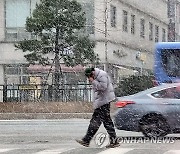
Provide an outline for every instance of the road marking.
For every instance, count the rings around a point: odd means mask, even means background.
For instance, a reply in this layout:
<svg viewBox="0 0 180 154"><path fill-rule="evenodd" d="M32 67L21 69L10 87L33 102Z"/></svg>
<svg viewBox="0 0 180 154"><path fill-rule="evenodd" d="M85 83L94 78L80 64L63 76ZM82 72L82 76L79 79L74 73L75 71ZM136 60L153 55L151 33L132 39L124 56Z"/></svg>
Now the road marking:
<svg viewBox="0 0 180 154"><path fill-rule="evenodd" d="M1 153L5 152L10 151L15 149L0 149L0 153Z"/></svg>
<svg viewBox="0 0 180 154"><path fill-rule="evenodd" d="M180 150L170 150L164 153L165 154L180 154Z"/></svg>
<svg viewBox="0 0 180 154"><path fill-rule="evenodd" d="M67 148L69 149L65 148L62 148L58 149L53 149L49 150L51 149L41 151L34 154L58 154L69 151L74 149L76 148Z"/></svg>
<svg viewBox="0 0 180 154"><path fill-rule="evenodd" d="M111 148L106 150L99 153L97 154L111 154L109 153L116 154L124 154L129 151L134 150L131 148L121 148L117 147L119 148Z"/></svg>

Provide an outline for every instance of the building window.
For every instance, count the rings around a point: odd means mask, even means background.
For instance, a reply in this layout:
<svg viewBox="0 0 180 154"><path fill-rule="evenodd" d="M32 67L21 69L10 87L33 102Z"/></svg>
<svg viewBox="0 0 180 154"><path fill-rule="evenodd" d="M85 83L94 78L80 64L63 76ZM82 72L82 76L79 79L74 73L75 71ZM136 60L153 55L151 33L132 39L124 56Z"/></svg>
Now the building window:
<svg viewBox="0 0 180 154"><path fill-rule="evenodd" d="M32 39L33 37L30 33L26 32L25 27L26 22L26 18L31 15L36 6L36 3L39 3L39 0L5 0L5 24L6 22L5 29L5 37L6 41L12 41L12 42L16 41L20 41L26 39ZM92 17L94 13L93 5L89 3L83 3L82 6L84 13L85 11L86 19L86 32L92 34L94 34L94 20Z"/></svg>
<svg viewBox="0 0 180 154"><path fill-rule="evenodd" d="M145 20L144 19L140 19L140 36L143 38L145 38Z"/></svg>
<svg viewBox="0 0 180 154"><path fill-rule="evenodd" d="M159 40L159 26L155 25L155 42L158 42Z"/></svg>
<svg viewBox="0 0 180 154"><path fill-rule="evenodd" d="M6 0L6 28L21 27L25 27L26 20L27 16L30 16L30 1L24 0Z"/></svg>
<svg viewBox="0 0 180 154"><path fill-rule="evenodd" d="M33 9L35 8L37 0L6 0L5 3L5 20L6 26L5 24L6 30L5 29L6 37L6 41L17 41L25 39L29 39L31 36L30 34L25 31L25 27L26 19L31 14Z"/></svg>
<svg viewBox="0 0 180 154"><path fill-rule="evenodd" d="M116 27L116 7L112 5L110 7L110 17L111 23L111 27Z"/></svg>
<svg viewBox="0 0 180 154"><path fill-rule="evenodd" d="M128 32L128 12L124 10L123 11L123 31Z"/></svg>
<svg viewBox="0 0 180 154"><path fill-rule="evenodd" d="M175 17L175 13L176 7L175 9L176 5L175 3L177 3L173 0L168 0L167 6L168 8L167 7L168 14L168 18L169 18Z"/></svg>
<svg viewBox="0 0 180 154"><path fill-rule="evenodd" d="M165 49L161 51L162 65L168 76L173 77L177 77L179 76L180 60L180 49Z"/></svg>
<svg viewBox="0 0 180 154"><path fill-rule="evenodd" d="M166 42L166 31L163 27L162 30L162 42Z"/></svg>
<svg viewBox="0 0 180 154"><path fill-rule="evenodd" d="M131 34L135 34L135 15L131 15Z"/></svg>
<svg viewBox="0 0 180 154"><path fill-rule="evenodd" d="M85 3L81 3L82 8L85 13L86 21L85 28L85 32L88 34L94 34L94 18L92 18L92 17L94 13L94 7L92 3L90 2L83 2Z"/></svg>
<svg viewBox="0 0 180 154"><path fill-rule="evenodd" d="M153 39L153 25L150 21L149 23L149 40L152 41Z"/></svg>

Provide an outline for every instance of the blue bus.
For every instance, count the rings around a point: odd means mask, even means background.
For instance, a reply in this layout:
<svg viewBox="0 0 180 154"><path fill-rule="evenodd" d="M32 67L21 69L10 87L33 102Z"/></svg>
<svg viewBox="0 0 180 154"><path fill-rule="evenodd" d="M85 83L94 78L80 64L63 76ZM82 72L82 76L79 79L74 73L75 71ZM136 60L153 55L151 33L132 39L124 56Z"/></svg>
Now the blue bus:
<svg viewBox="0 0 180 154"><path fill-rule="evenodd" d="M180 42L160 42L156 44L155 49L155 56L154 71L155 79L157 83L157 84L166 83L176 82L180 82Z"/></svg>

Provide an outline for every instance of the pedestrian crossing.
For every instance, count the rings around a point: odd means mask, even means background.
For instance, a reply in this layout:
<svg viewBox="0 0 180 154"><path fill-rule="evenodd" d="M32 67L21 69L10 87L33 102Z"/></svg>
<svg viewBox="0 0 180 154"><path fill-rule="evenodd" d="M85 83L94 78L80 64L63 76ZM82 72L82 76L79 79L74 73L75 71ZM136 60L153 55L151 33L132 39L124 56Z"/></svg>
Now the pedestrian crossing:
<svg viewBox="0 0 180 154"><path fill-rule="evenodd" d="M153 154L153 153L152 149L148 149L124 148L120 147L107 149L103 148L98 148L98 150L97 152L97 148L79 148L75 147L77 148L64 148L44 149L36 152L32 152L32 154L80 154L82 153L93 154L91 153L96 154L134 154L138 153L135 151L142 150L140 151L144 150L144 154L145 152L146 154L148 150L149 151L148 153L150 154L152 150L152 154ZM20 152L18 153L20 154L21 149L5 148L0 149L0 154L2 153L8 154L17 153L19 152L15 152L16 150ZM159 151L158 154L180 154L180 150L168 150L166 151ZM23 153L25 150L26 149L23 149ZM156 150L158 149L153 149Z"/></svg>
<svg viewBox="0 0 180 154"><path fill-rule="evenodd" d="M70 151L74 150L76 148L67 148L69 149L65 148L62 148L58 149L51 149L45 150L35 153L36 154L59 154Z"/></svg>
<svg viewBox="0 0 180 154"><path fill-rule="evenodd" d="M180 150L170 150L164 153L165 154L180 154Z"/></svg>
<svg viewBox="0 0 180 154"><path fill-rule="evenodd" d="M112 149L108 149L97 154L113 154L111 153L116 154L124 154L134 149L128 148L110 148Z"/></svg>
<svg viewBox="0 0 180 154"><path fill-rule="evenodd" d="M13 149L0 149L0 153L9 152L7 151L15 150Z"/></svg>

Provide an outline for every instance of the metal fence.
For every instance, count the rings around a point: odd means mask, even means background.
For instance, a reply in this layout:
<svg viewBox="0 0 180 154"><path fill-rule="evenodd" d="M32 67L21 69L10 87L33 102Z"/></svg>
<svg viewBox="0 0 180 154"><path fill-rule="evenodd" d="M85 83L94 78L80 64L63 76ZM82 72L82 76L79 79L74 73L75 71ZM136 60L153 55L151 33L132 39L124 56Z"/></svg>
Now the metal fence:
<svg viewBox="0 0 180 154"><path fill-rule="evenodd" d="M49 84L39 85L32 84L24 85L18 85L12 84L14 85L2 85L0 86L1 100L3 100L3 102L33 102L39 101L37 102L60 101L64 102L73 101L80 101L91 102L92 100L92 89L91 85L87 84L77 84L71 85L73 84L53 85L47 85Z"/></svg>

